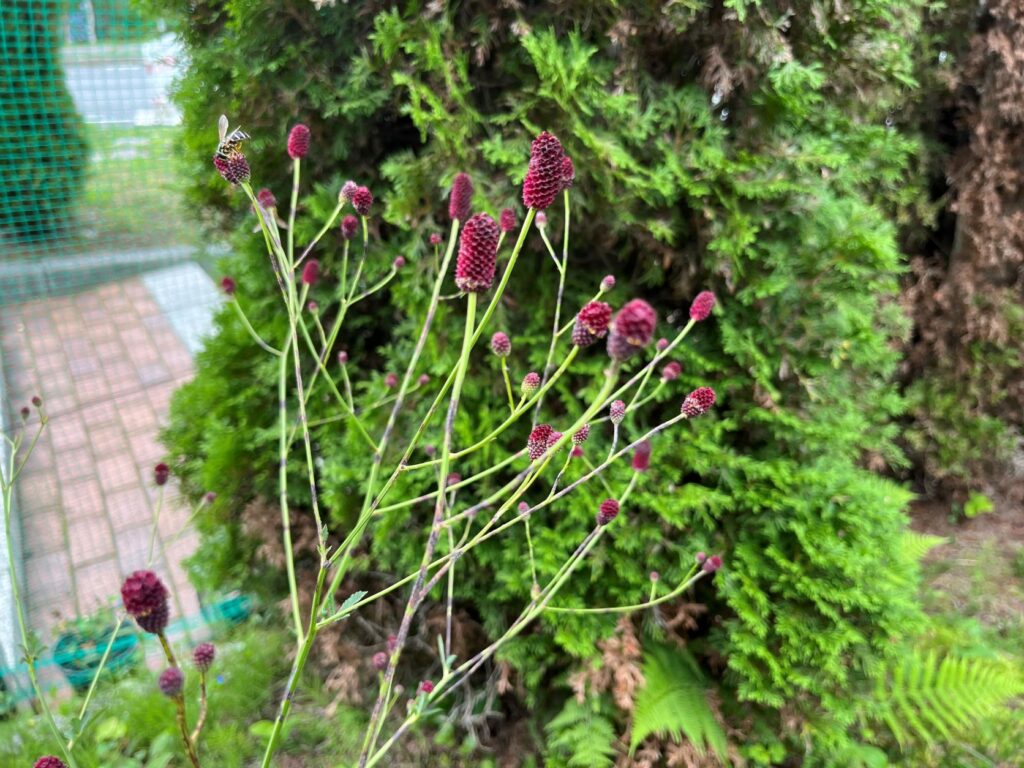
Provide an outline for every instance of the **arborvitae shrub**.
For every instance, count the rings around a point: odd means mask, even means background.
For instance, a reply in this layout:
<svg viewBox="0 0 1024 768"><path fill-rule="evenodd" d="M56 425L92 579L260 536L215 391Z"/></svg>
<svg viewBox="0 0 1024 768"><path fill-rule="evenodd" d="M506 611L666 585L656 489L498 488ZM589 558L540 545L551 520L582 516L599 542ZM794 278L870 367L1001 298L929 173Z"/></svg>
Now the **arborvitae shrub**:
<svg viewBox="0 0 1024 768"><path fill-rule="evenodd" d="M70 227L75 204L82 190L88 155L83 126L65 86L59 51L60 22L67 3L63 0L43 0L39 2L12 1L0 4L0 56L3 60L0 82L0 232L31 240L61 235Z"/></svg>
<svg viewBox="0 0 1024 768"><path fill-rule="evenodd" d="M702 288L713 288L722 303L680 359L684 373L664 392L664 413L677 408L680 393L711 379L721 394L720 409L694 426L692 437L657 439L644 491L638 492L586 577L571 582L560 597L565 603L596 606L637 602L657 569L666 583L677 583L696 548L724 552L725 565L692 599L708 606L688 642L704 663L712 661L727 717L758 715L748 752L755 761L779 760L813 745L820 764L848 748L856 694L894 647L893 638L912 632L919 619L915 566L899 549L908 493L864 469L900 462L889 419L902 407L889 382L905 325L894 300L901 262L884 209L899 208L913 191L904 171L917 145L885 122L890 109L913 87L910 49L922 3L856 0L838 12L812 4L734 3L624 9L612 3L533 6L517 12L491 3L462 3L453 14L340 3L318 9L306 1L190 3L182 21L193 64L181 96L196 184L192 198L209 213L226 192L208 163L223 110L254 136L250 154L256 186L267 184L285 201L287 128L300 119L313 130L307 167L322 184L303 204L315 222L331 209L340 184L349 177L372 186L380 213L373 221L387 237L371 256L382 265L401 253L411 266L390 290L390 302L346 323L348 352L355 385L383 393L393 342L410 337L411 309L423 308L427 287L415 278L417 261L433 257L426 235L447 229L445 193L456 171L469 171L476 186L476 202L495 215L509 204L522 213L510 173L521 173L531 137L543 128L558 134L576 165L567 313L594 294L602 275L616 273L615 307L638 292L678 309L662 319L663 327L685 322L689 300ZM237 514L254 497L275 498L273 365L254 353L246 334L230 312L218 317L219 332L200 356L196 381L178 393L167 438L192 492L220 495L202 523L212 550L237 547L223 562L245 562L252 544L237 536ZM614 617L546 617L542 631L525 634L506 654L532 698L587 656L614 626ZM460 573L459 601L490 632L503 627L531 588L524 541L477 549L473 566ZM547 332L557 281L554 268L535 239L524 257L536 260L513 279L495 327L511 335L513 381L544 364L516 353ZM316 429L324 502L336 529L343 532L357 513L369 457L360 439L336 423ZM237 296L265 337L278 338L283 328L262 244L247 220L226 268L238 281ZM533 526L539 568L554 568L602 498L599 487L581 491ZM421 537L403 532L428 523L418 506L380 516L368 559L376 570L404 571L419 564ZM505 408L503 385L496 357L474 356L475 385L463 392L474 435L499 422ZM435 380L448 370L459 345L443 308L424 356ZM457 468L464 476L525 445L526 434L508 434ZM321 311L331 321L331 276L339 238L317 252L326 276L315 294ZM569 416L578 412L579 393L557 388L552 397ZM559 243L563 211L558 203L548 211L548 232ZM456 423L456 444L469 439L469 417ZM397 493L429 481L404 475ZM605 358L592 354L579 367L599 369ZM626 418L625 435L649 426ZM297 243L316 233L300 228Z"/></svg>

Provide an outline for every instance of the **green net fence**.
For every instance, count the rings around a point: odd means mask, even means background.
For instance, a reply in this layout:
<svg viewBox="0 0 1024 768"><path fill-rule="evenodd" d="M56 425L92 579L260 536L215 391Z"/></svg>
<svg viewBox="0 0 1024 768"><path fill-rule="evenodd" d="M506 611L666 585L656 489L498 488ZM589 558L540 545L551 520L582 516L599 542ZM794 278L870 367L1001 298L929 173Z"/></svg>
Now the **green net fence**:
<svg viewBox="0 0 1024 768"><path fill-rule="evenodd" d="M192 374L192 362L220 299L201 261L180 195L183 184L174 152L181 118L171 98L175 81L187 64L182 45L158 18L145 17L131 0L0 0L0 425L7 436L33 436L40 416L33 406L25 423L20 411L40 395L49 422L16 482L9 524L0 533L0 694L26 691L9 563L13 562L29 628L48 649L41 655L46 681L60 686L70 679L56 671L69 628L102 624L126 574L150 563L174 592L175 614L182 627L193 628L225 596L198 594L182 565L198 544L189 523L192 510L169 484L158 504L152 468L164 455L157 438L173 391ZM10 445L0 450L5 476L10 478Z"/></svg>

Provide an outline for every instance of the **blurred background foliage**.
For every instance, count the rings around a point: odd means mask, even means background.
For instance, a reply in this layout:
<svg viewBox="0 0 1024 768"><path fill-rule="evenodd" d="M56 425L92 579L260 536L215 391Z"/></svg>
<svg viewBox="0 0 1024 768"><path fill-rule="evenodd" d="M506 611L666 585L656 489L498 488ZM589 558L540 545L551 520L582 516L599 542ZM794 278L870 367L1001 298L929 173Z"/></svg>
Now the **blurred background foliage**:
<svg viewBox="0 0 1024 768"><path fill-rule="evenodd" d="M457 170L473 175L476 211L515 206L532 136L545 128L560 137L576 165L566 311L574 312L608 272L618 277L613 306L642 295L660 310L660 335L671 336L698 290L714 289L721 305L679 354L684 375L623 427L633 437L672 414L689 388L710 383L721 399L713 414L655 440L653 466L614 531L560 600L569 605L610 605L641 600L653 569L674 585L698 550L722 551L727 568L681 604L625 627L611 618L549 616L510 647L493 673L506 681L499 710L513 722L530 706L540 722L560 711L549 764L597 765L615 750L574 763L573 733L650 731L635 759L669 759L670 734L633 722L635 695L593 672L610 664L627 680L642 660L622 650L630 637L650 655L660 643L685 643L695 666L643 664L699 677L711 709L686 708L691 721L721 727L730 759L756 764L883 765L904 750L936 765L984 710L1019 692L1019 672L996 655L953 673L939 661L963 650L955 641L938 642L919 600L919 559L927 549L906 533L908 493L898 479L959 492L984 468L1002 467L1012 447L1012 402L992 398L994 381L1018 381L1019 352L1005 342L1020 324L1011 275L977 267L965 278L961 256L948 176L950 163L993 127L959 117L986 56L974 31L1016 25L1011 5L868 0L846 2L606 2L406 4L176 0L169 5L192 62L178 89L196 218L213 233L235 232L224 269L238 281L238 298L264 338L279 340L285 331L269 266L243 196L223 183L209 164L222 111L254 137L247 147L256 186L268 186L284 202L291 184L284 139L295 121L312 128L297 242L311 240L347 177L370 185L376 197L368 280L402 254L409 264L382 299L348 319L339 346L364 404L385 398L384 376L403 366L425 304L435 257L426 237L447 231L446 190ZM199 361L197 379L177 393L166 443L189 494L219 493L199 522L205 538L194 572L210 586L247 584L280 591L275 514L265 504L277 497L275 371L227 308ZM506 627L530 593L522 531L477 552L457 574L461 656ZM511 334L513 379L542 366L558 274L533 234L492 327ZM321 488L334 531L344 532L357 515L370 457L357 434L336 421L315 429ZM351 589L418 565L428 511L414 507L381 515L367 543ZM533 523L538 568L549 576L577 543L605 490L586 487ZM474 356L455 439L462 446L500 422L505 405L496 361L484 349ZM593 347L549 399L545 418L558 426L580 413L607 358ZM460 338L458 303L444 304L423 359L435 384L449 371ZM937 326L936 296L974 279L961 318L1000 317L996 334ZM326 325L333 319L342 238L332 232L317 253L328 277L313 291ZM523 446L524 424L455 467L466 477ZM408 474L392 498L429 490L429 475ZM594 704L575 711L549 694L574 688ZM430 396L412 396L399 430L416 423ZM559 243L565 215L558 204L549 211L548 232ZM874 700L900 704L889 719L865 711ZM395 608L372 617L385 635L397 625ZM428 611L417 632L430 647L437 629ZM340 415L325 397L313 407L314 419ZM293 501L302 516L301 468L296 464ZM365 414L379 433L388 408ZM596 453L609 437L602 428L590 438ZM611 489L622 488L626 471L608 476ZM910 712L920 725L897 733Z"/></svg>

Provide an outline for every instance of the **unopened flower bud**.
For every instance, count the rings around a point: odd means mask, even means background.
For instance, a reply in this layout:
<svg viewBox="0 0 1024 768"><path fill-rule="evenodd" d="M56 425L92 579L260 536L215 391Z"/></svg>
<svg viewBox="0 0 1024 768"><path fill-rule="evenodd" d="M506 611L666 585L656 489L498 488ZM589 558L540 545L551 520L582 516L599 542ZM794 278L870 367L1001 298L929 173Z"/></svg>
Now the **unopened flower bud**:
<svg viewBox="0 0 1024 768"><path fill-rule="evenodd" d="M386 646L388 654L393 654L397 647L398 643L397 636L393 635L389 635Z"/></svg>
<svg viewBox="0 0 1024 768"><path fill-rule="evenodd" d="M400 269L406 265L406 259L402 256L397 256L393 261L392 267L396 270Z"/></svg>
<svg viewBox="0 0 1024 768"><path fill-rule="evenodd" d="M510 208L504 208L500 214L499 220L501 231L508 233L514 231L517 225L515 212Z"/></svg>
<svg viewBox="0 0 1024 768"><path fill-rule="evenodd" d="M693 301L690 308L690 318L695 321L702 321L709 316L716 303L716 296L710 291L701 291Z"/></svg>
<svg viewBox="0 0 1024 768"><path fill-rule="evenodd" d="M681 373L682 369L680 364L675 361L670 361L663 369L661 379L666 382L675 381Z"/></svg>
<svg viewBox="0 0 1024 768"><path fill-rule="evenodd" d="M616 283L616 278L612 275L609 274L604 277L601 282L600 287L602 292L606 292L611 290L615 287Z"/></svg>
<svg viewBox="0 0 1024 768"><path fill-rule="evenodd" d="M170 473L169 467L166 463L160 462L154 466L154 480L156 485L161 486L165 485L168 481Z"/></svg>
<svg viewBox="0 0 1024 768"><path fill-rule="evenodd" d="M340 365L346 365L349 359L347 351L343 350L338 352L337 356L337 360Z"/></svg>
<svg viewBox="0 0 1024 768"><path fill-rule="evenodd" d="M30 409L27 405L22 407L20 410L20 414L23 419L28 419L31 413Z"/></svg>
<svg viewBox="0 0 1024 768"><path fill-rule="evenodd" d="M539 211L535 217L535 223L537 227L542 229L546 227L547 223L547 219L546 215L543 211Z"/></svg>
<svg viewBox="0 0 1024 768"><path fill-rule="evenodd" d="M650 580L652 583L656 583L660 580L660 575L658 571L651 571L649 575Z"/></svg>
<svg viewBox="0 0 1024 768"><path fill-rule="evenodd" d="M357 234L359 226L359 222L357 218L351 214L345 216L342 221L340 227L341 234L345 240L352 240Z"/></svg>
<svg viewBox="0 0 1024 768"><path fill-rule="evenodd" d="M599 525L606 525L612 521L619 514L620 508L619 502L614 499L608 498L600 504L596 519Z"/></svg>
<svg viewBox="0 0 1024 768"><path fill-rule="evenodd" d="M176 667L169 667L160 674L158 680L158 685L161 692L166 696L173 698L180 695L183 687L184 680L184 676L181 670Z"/></svg>
<svg viewBox="0 0 1024 768"><path fill-rule="evenodd" d="M315 259L311 259L304 265L301 277L302 283L311 287L315 285L319 278L320 272L320 267L319 262Z"/></svg>
<svg viewBox="0 0 1024 768"><path fill-rule="evenodd" d="M434 684L429 680L425 680L421 682L419 688L419 692L428 695L433 692L434 688Z"/></svg>
<svg viewBox="0 0 1024 768"><path fill-rule="evenodd" d="M590 424L584 424L572 435L572 443L577 446L581 445L588 439L590 432Z"/></svg>
<svg viewBox="0 0 1024 768"><path fill-rule="evenodd" d="M700 551L695 555L696 564L700 564L704 563L707 558L706 552Z"/></svg>
<svg viewBox="0 0 1024 768"><path fill-rule="evenodd" d="M216 493L212 491L208 491L203 497L203 500L207 505L212 504L216 501L217 497Z"/></svg>
<svg viewBox="0 0 1024 768"><path fill-rule="evenodd" d="M350 203L352 200L355 192L358 188L358 185L352 180L347 180L342 186L339 192L338 200L342 205Z"/></svg>
<svg viewBox="0 0 1024 768"><path fill-rule="evenodd" d="M294 126L290 131L287 142L287 152L292 159L299 159L303 158L307 155L310 144L310 132L309 127L301 123Z"/></svg>
<svg viewBox="0 0 1024 768"><path fill-rule="evenodd" d="M705 573L714 573L722 567L722 558L717 555L712 555L703 562L702 569Z"/></svg>
<svg viewBox="0 0 1024 768"><path fill-rule="evenodd" d="M652 450L650 441L644 440L636 446L632 459L632 470L639 472L644 472L649 468L651 452Z"/></svg>
<svg viewBox="0 0 1024 768"><path fill-rule="evenodd" d="M419 376L418 381L418 385L422 387L429 383L431 377L425 373Z"/></svg>
<svg viewBox="0 0 1024 768"><path fill-rule="evenodd" d="M667 338L662 337L657 341L656 346L657 351L664 351L668 347L669 343Z"/></svg>
<svg viewBox="0 0 1024 768"><path fill-rule="evenodd" d="M446 480L446 486L453 486L459 483L462 479L460 474L456 472L451 472L448 476Z"/></svg>
<svg viewBox="0 0 1024 768"><path fill-rule="evenodd" d="M226 295L230 296L234 294L236 289L236 283L234 279L229 276L223 276L220 282L221 289Z"/></svg>
<svg viewBox="0 0 1024 768"><path fill-rule="evenodd" d="M440 234L436 233L432 233L429 237L429 241L431 244L436 246L441 244L442 238Z"/></svg>
<svg viewBox="0 0 1024 768"><path fill-rule="evenodd" d="M256 194L257 200L264 209L271 209L276 208L277 204L276 198L270 189L263 187Z"/></svg>
<svg viewBox="0 0 1024 768"><path fill-rule="evenodd" d="M468 220L471 212L473 189L472 181L469 175L465 173L458 173L454 178L450 192L449 205L449 214L452 219L464 222Z"/></svg>
<svg viewBox="0 0 1024 768"><path fill-rule="evenodd" d="M535 372L529 372L524 377L521 384L521 393L523 397L527 397L533 394L539 388L541 380L539 375Z"/></svg>
<svg viewBox="0 0 1024 768"><path fill-rule="evenodd" d="M713 406L716 401L716 395L713 389L709 387L701 387L690 393L684 400L681 407L681 413L688 418L692 418L704 414Z"/></svg>
<svg viewBox="0 0 1024 768"><path fill-rule="evenodd" d="M503 332L500 331L493 334L490 344L492 352L497 356L503 358L509 356L511 349L511 345L509 337Z"/></svg>
<svg viewBox="0 0 1024 768"><path fill-rule="evenodd" d="M196 646L193 651L193 662L196 668L204 672L208 671L214 661L216 653L215 647L212 643L204 642Z"/></svg>
<svg viewBox="0 0 1024 768"><path fill-rule="evenodd" d="M428 444L423 447L424 453L429 457L433 457L436 452L436 447L432 444Z"/></svg>
<svg viewBox="0 0 1024 768"><path fill-rule="evenodd" d="M374 654L372 658L372 664L377 671L382 672L387 668L388 662L388 656L385 652L381 651Z"/></svg>
<svg viewBox="0 0 1024 768"><path fill-rule="evenodd" d="M574 446L569 455L573 458L581 458L584 454L582 447L577 445L578 446Z"/></svg>
<svg viewBox="0 0 1024 768"><path fill-rule="evenodd" d="M365 217L369 216L373 201L373 196L369 189L364 186L360 186L353 192L352 203L354 208L359 215Z"/></svg>
<svg viewBox="0 0 1024 768"><path fill-rule="evenodd" d="M42 400L40 396L34 395L31 399L31 405L38 409L42 406Z"/></svg>
<svg viewBox="0 0 1024 768"><path fill-rule="evenodd" d="M542 457L549 447L549 440L553 431L549 424L538 424L530 433L527 443L527 449L528 455L531 460L536 460Z"/></svg>
<svg viewBox="0 0 1024 768"><path fill-rule="evenodd" d="M394 373L390 373L386 375L384 380L385 386L389 389L394 388L398 383L398 376Z"/></svg>
<svg viewBox="0 0 1024 768"><path fill-rule="evenodd" d="M621 400L614 400L609 407L609 417L611 422L615 425L621 424L625 417L626 411L626 404Z"/></svg>

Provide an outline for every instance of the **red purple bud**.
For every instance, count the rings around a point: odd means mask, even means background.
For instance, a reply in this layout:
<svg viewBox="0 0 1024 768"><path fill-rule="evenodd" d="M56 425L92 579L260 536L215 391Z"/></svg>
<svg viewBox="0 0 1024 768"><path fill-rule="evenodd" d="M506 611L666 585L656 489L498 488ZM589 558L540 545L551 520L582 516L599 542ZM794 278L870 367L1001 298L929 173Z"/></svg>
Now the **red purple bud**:
<svg viewBox="0 0 1024 768"><path fill-rule="evenodd" d="M160 674L158 680L158 684L159 688L164 695L173 698L180 695L183 687L184 680L184 676L181 670L176 667L169 667Z"/></svg>
<svg viewBox="0 0 1024 768"><path fill-rule="evenodd" d="M456 284L462 292L479 292L488 290L493 283L496 265L496 257L499 234L498 226L487 213L473 215L464 225L461 235L456 267Z"/></svg>
<svg viewBox="0 0 1024 768"><path fill-rule="evenodd" d="M432 233L429 237L429 243L436 246L441 244L442 238L440 234L436 233Z"/></svg>
<svg viewBox="0 0 1024 768"><path fill-rule="evenodd" d="M234 294L236 289L236 283L234 279L229 276L223 276L220 282L221 289L226 295L230 296Z"/></svg>
<svg viewBox="0 0 1024 768"><path fill-rule="evenodd" d="M548 448L554 447L557 442L562 439L563 433L553 429L548 438L547 443Z"/></svg>
<svg viewBox="0 0 1024 768"><path fill-rule="evenodd" d="M706 552L700 551L695 555L696 564L700 564L704 563L707 558Z"/></svg>
<svg viewBox="0 0 1024 768"><path fill-rule="evenodd" d="M349 357L347 351L343 350L338 352L337 356L337 360L340 365L343 365L347 364Z"/></svg>
<svg viewBox="0 0 1024 768"><path fill-rule="evenodd" d="M609 524L619 514L620 508L619 502L614 499L608 498L600 504L596 519L598 524L603 526Z"/></svg>
<svg viewBox="0 0 1024 768"><path fill-rule="evenodd" d="M424 386L430 382L430 376L425 373L419 376L418 381L418 386Z"/></svg>
<svg viewBox="0 0 1024 768"><path fill-rule="evenodd" d="M429 680L425 680L421 682L419 688L419 692L428 695L433 692L434 688L434 684Z"/></svg>
<svg viewBox="0 0 1024 768"><path fill-rule="evenodd" d="M616 278L612 275L609 274L604 277L601 282L600 287L602 292L606 292L611 290L615 287L616 283Z"/></svg>
<svg viewBox="0 0 1024 768"><path fill-rule="evenodd" d="M538 424L531 432L527 442L527 449L528 455L531 460L536 460L542 457L549 447L549 442L553 432L551 426L547 424Z"/></svg>
<svg viewBox="0 0 1024 768"><path fill-rule="evenodd" d="M652 583L656 583L660 580L660 575L658 571L651 571L649 575L650 580Z"/></svg>
<svg viewBox="0 0 1024 768"><path fill-rule="evenodd" d="M635 447L632 459L632 470L639 472L645 472L649 467L651 454L652 450L650 441L644 440Z"/></svg>
<svg viewBox="0 0 1024 768"><path fill-rule="evenodd" d="M311 287L315 285L319 278L319 270L320 266L318 261L315 259L311 259L304 265L301 277L302 283Z"/></svg>
<svg viewBox="0 0 1024 768"><path fill-rule="evenodd" d="M634 299L621 308L614 320L613 329L616 334L622 337L630 344L637 347L647 346L652 340L657 320L656 312L650 304L641 299Z"/></svg>
<svg viewBox="0 0 1024 768"><path fill-rule="evenodd" d="M535 372L529 372L524 377L521 383L521 393L523 397L527 397L531 395L539 388L541 380L539 375Z"/></svg>
<svg viewBox="0 0 1024 768"><path fill-rule="evenodd" d="M433 457L436 452L436 447L432 444L428 444L423 447L424 453L429 457Z"/></svg>
<svg viewBox="0 0 1024 768"><path fill-rule="evenodd" d="M501 212L499 217L500 227L502 231L508 233L514 231L517 225L517 222L515 212L510 208L504 208Z"/></svg>
<svg viewBox="0 0 1024 768"><path fill-rule="evenodd" d="M710 291L701 291L693 301L690 308L690 318L695 321L702 321L709 316L716 303L716 296Z"/></svg>
<svg viewBox="0 0 1024 768"><path fill-rule="evenodd" d="M310 300L307 304L307 311L312 314L317 314L319 308L318 303L314 300Z"/></svg>
<svg viewBox="0 0 1024 768"><path fill-rule="evenodd" d="M714 573L722 567L722 558L717 555L712 555L703 562L702 569L705 573Z"/></svg>
<svg viewBox="0 0 1024 768"><path fill-rule="evenodd" d="M528 171L524 179L522 197L525 206L539 211L549 207L563 187L562 175L563 171L562 164L564 153L563 147L556 137L545 131L534 140L531 146L531 154Z"/></svg>
<svg viewBox="0 0 1024 768"><path fill-rule="evenodd" d="M398 376L394 373L390 373L386 375L384 382L388 389L394 388L398 383Z"/></svg>
<svg viewBox="0 0 1024 768"><path fill-rule="evenodd" d="M385 670L388 664L388 655L382 651L374 654L372 658L372 664L377 671L382 672Z"/></svg>
<svg viewBox="0 0 1024 768"><path fill-rule="evenodd" d="M681 413L688 418L699 416L707 412L716 403L716 395L713 389L709 387L701 387L690 393L684 400L681 407Z"/></svg>
<svg viewBox="0 0 1024 768"><path fill-rule="evenodd" d="M386 646L388 654L393 654L397 647L398 643L397 636L393 635L389 635Z"/></svg>
<svg viewBox="0 0 1024 768"><path fill-rule="evenodd" d="M452 219L463 222L467 221L471 213L471 207L473 191L473 185L470 176L465 173L458 173L454 178L450 192L449 207L449 214Z"/></svg>
<svg viewBox="0 0 1024 768"><path fill-rule="evenodd" d="M567 189L572 187L575 179L575 170L573 162L570 157L564 156L562 160L561 169L562 190Z"/></svg>
<svg viewBox="0 0 1024 768"><path fill-rule="evenodd" d="M34 763L33 768L67 768L66 764L60 759L54 756L43 756Z"/></svg>
<svg viewBox="0 0 1024 768"><path fill-rule="evenodd" d="M170 469L166 463L161 462L155 465L154 470L154 480L157 486L164 486L168 481L170 473Z"/></svg>
<svg viewBox="0 0 1024 768"><path fill-rule="evenodd" d="M625 417L626 411L626 404L621 400L616 400L611 403L609 410L609 417L611 422L615 425L621 424Z"/></svg>
<svg viewBox="0 0 1024 768"><path fill-rule="evenodd" d="M372 204L374 199L372 194L368 188L364 186L360 186L354 192L352 198L352 203L354 208L359 215L365 217L369 216Z"/></svg>
<svg viewBox="0 0 1024 768"><path fill-rule="evenodd" d="M580 446L588 439L590 432L590 424L584 424L572 435L572 443L576 446Z"/></svg>
<svg viewBox="0 0 1024 768"><path fill-rule="evenodd" d="M132 616L143 630L152 634L161 634L168 623L168 592L163 583L153 571L139 570L129 575L122 584L121 593L123 604L127 613Z"/></svg>
<svg viewBox="0 0 1024 768"><path fill-rule="evenodd" d="M397 256L393 261L392 267L397 270L405 266L407 260L402 256Z"/></svg>
<svg viewBox="0 0 1024 768"><path fill-rule="evenodd" d="M305 124L297 124L290 131L287 142L287 150L290 157L294 159L300 159L305 157L308 152L310 144L310 130Z"/></svg>
<svg viewBox="0 0 1024 768"><path fill-rule="evenodd" d="M352 240L357 234L359 226L359 221L354 215L346 215L341 222L340 228L342 235L345 240Z"/></svg>
<svg viewBox="0 0 1024 768"><path fill-rule="evenodd" d="M535 217L535 223L537 227L542 229L546 227L547 223L547 216L543 211L539 211Z"/></svg>
<svg viewBox="0 0 1024 768"><path fill-rule="evenodd" d="M446 480L446 486L453 486L459 483L462 479L461 475L457 472L451 472L448 476Z"/></svg>
<svg viewBox="0 0 1024 768"><path fill-rule="evenodd" d="M339 192L338 201L343 205L351 202L358 185L352 180L347 180L342 186Z"/></svg>
<svg viewBox="0 0 1024 768"><path fill-rule="evenodd" d="M255 194L260 205L265 209L269 209L276 208L277 204L276 198L269 188L263 187Z"/></svg>
<svg viewBox="0 0 1024 768"><path fill-rule="evenodd" d="M38 409L42 406L42 400L40 396L34 395L31 399L31 405Z"/></svg>
<svg viewBox="0 0 1024 768"><path fill-rule="evenodd" d="M677 361L672 361L664 366L661 379L666 382L673 381L678 378L682 371L681 365Z"/></svg>
<svg viewBox="0 0 1024 768"><path fill-rule="evenodd" d="M216 650L214 645L208 642L204 642L196 646L193 651L193 663L199 671L206 672L211 667L216 655Z"/></svg>
<svg viewBox="0 0 1024 768"><path fill-rule="evenodd" d="M215 155L213 158L213 163L216 169L225 180L234 185L240 184L246 182L250 179L251 172L247 159L239 151L225 158Z"/></svg>
<svg viewBox="0 0 1024 768"><path fill-rule="evenodd" d="M524 501L520 501L517 507L519 513L524 514L529 511L530 508L528 503Z"/></svg>
<svg viewBox="0 0 1024 768"><path fill-rule="evenodd" d="M511 349L511 345L509 337L503 332L500 331L493 334L490 344L492 352L497 356L503 358L509 356Z"/></svg>
<svg viewBox="0 0 1024 768"><path fill-rule="evenodd" d="M584 454L582 447L577 445L573 447L570 453L571 458L581 458Z"/></svg>
<svg viewBox="0 0 1024 768"><path fill-rule="evenodd" d="M217 497L216 493L212 491L208 491L203 497L204 503L208 504L212 504L216 501Z"/></svg>
<svg viewBox="0 0 1024 768"><path fill-rule="evenodd" d="M607 303L599 301L591 301L582 307L577 316L576 321L581 325L592 335L597 338L604 338L610 326L612 315L612 309Z"/></svg>
<svg viewBox="0 0 1024 768"><path fill-rule="evenodd" d="M31 413L30 409L27 405L22 407L20 410L20 414L22 418L27 420Z"/></svg>
<svg viewBox="0 0 1024 768"><path fill-rule="evenodd" d="M657 351L663 351L668 348L669 342L667 338L662 337L657 341L656 346Z"/></svg>

